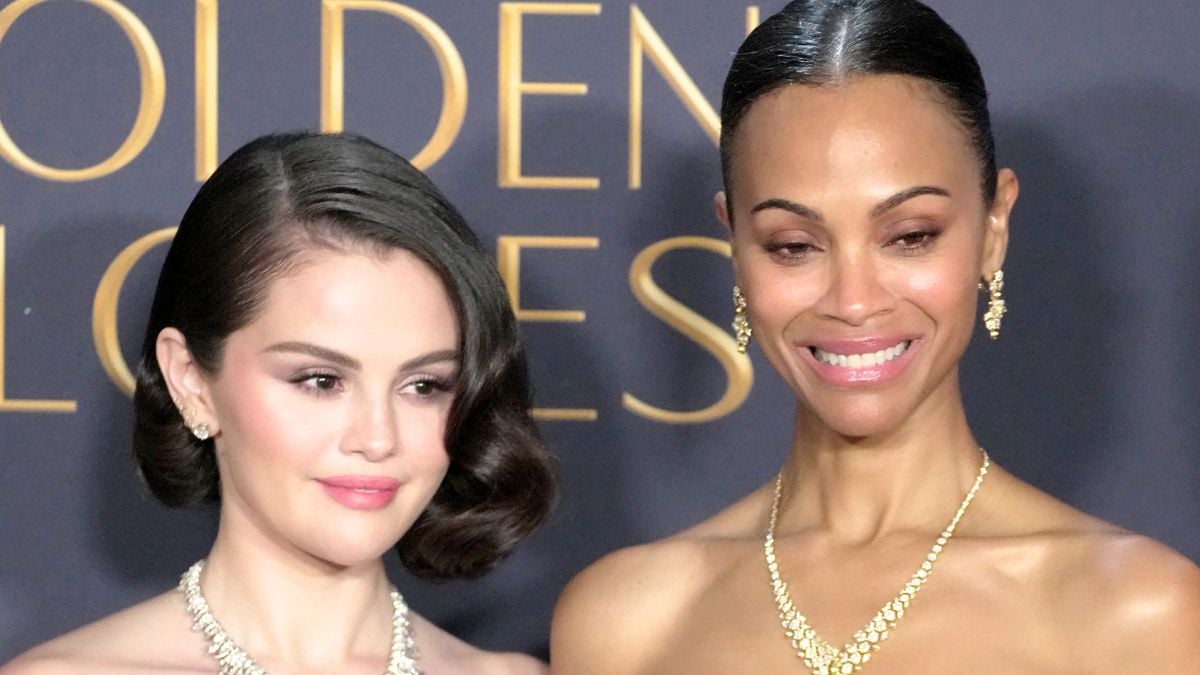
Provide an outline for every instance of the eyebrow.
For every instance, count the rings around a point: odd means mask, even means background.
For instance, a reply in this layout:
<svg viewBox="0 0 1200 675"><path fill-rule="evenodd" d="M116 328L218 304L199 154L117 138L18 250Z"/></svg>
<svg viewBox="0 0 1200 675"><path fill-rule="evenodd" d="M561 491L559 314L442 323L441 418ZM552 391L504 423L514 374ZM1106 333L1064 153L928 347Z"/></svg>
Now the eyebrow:
<svg viewBox="0 0 1200 675"><path fill-rule="evenodd" d="M803 204L782 198L771 198L759 203L752 208L751 213L756 213L763 210L772 209L782 209L811 220L824 222L824 219L820 212Z"/></svg>
<svg viewBox="0 0 1200 675"><path fill-rule="evenodd" d="M897 207L901 204L916 197L924 195L934 195L946 197L952 196L949 191L941 187L926 185L912 187L902 191L884 200L871 209L871 217L878 217Z"/></svg>
<svg viewBox="0 0 1200 675"><path fill-rule="evenodd" d="M922 185L906 189L880 202L872 208L871 213L872 218L878 217L909 200L922 195L934 195L946 197L950 197L951 193L947 190L938 186ZM818 210L798 202L781 198L771 198L759 203L752 208L751 213L769 209L782 209L793 213L804 218L823 223L824 218Z"/></svg>
<svg viewBox="0 0 1200 675"><path fill-rule="evenodd" d="M360 370L362 366L361 362L354 358L332 349L309 343L297 341L289 341L272 345L263 352L282 353L295 353L304 354L326 360L351 370ZM451 348L432 352L415 357L402 364L399 370L411 370L442 362L457 362L459 358L459 353Z"/></svg>

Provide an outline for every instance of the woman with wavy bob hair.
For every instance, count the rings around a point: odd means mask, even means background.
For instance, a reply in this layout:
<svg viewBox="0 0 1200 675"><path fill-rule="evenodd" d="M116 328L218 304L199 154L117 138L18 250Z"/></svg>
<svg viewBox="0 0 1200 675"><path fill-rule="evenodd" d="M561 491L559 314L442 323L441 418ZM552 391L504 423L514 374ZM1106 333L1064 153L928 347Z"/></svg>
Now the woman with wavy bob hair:
<svg viewBox="0 0 1200 675"><path fill-rule="evenodd" d="M424 175L396 154L366 139L348 134L297 133L262 137L234 152L200 189L180 225L159 277L137 377L134 455L153 495L172 507L219 502L219 527L211 552L184 573L178 588L45 644L14 661L4 673L117 672L539 673L545 666L528 656L478 651L411 612L386 577L382 556L393 547L410 572L434 579L478 576L490 570L543 521L555 497L553 463L532 422L525 359L503 285L489 257L457 211Z"/></svg>
<svg viewBox="0 0 1200 675"><path fill-rule="evenodd" d="M813 673L1195 673L1200 659L1200 568L1168 547L1082 513L1008 473L980 447L970 427L959 386L958 365L976 329L998 338L1005 313L1002 267L1018 185L1013 170L996 168L985 81L964 40L934 11L916 0L797 0L764 22L742 43L726 76L721 109L724 191L715 196L716 213L729 233L734 269L734 328L742 350L754 342L795 396L793 426L783 466L758 489L704 522L667 539L613 553L583 572L562 595L552 627L551 664L560 675L616 673Z"/></svg>

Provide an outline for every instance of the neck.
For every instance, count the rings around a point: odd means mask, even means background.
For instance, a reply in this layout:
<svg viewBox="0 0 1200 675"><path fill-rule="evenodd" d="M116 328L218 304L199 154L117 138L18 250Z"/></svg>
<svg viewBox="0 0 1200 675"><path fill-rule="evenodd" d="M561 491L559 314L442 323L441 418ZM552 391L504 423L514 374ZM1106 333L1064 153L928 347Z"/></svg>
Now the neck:
<svg viewBox="0 0 1200 675"><path fill-rule="evenodd" d="M865 439L846 437L829 428L802 405L797 408L796 425L791 453L783 469L783 500L780 513L780 531L821 530L848 544L864 544L896 530L918 530L936 537L955 512L978 473L983 457L968 427L956 386L942 395L929 396L899 427Z"/></svg>
<svg viewBox="0 0 1200 675"><path fill-rule="evenodd" d="M390 586L380 559L349 567L335 565L263 536L262 531L240 515L239 509L223 508L217 538L209 555L200 585L213 614L231 638L248 654L269 670L313 669L334 672L350 661L367 659L385 662L391 638L392 607L389 595Z"/></svg>

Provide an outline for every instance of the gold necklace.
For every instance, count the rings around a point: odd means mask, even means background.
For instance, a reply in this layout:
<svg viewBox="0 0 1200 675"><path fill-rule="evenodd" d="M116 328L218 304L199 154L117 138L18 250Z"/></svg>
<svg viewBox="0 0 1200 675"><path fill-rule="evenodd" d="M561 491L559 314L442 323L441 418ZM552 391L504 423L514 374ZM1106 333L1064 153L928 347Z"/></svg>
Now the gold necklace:
<svg viewBox="0 0 1200 675"><path fill-rule="evenodd" d="M923 563L897 596L885 603L870 622L853 634L852 640L839 649L819 636L796 607L788 592L788 585L781 580L774 545L774 536L782 494L782 471L777 476L768 527L764 542L764 551L781 623L785 633L797 655L814 675L847 675L861 670L896 626L911 602L927 580L940 554L954 534L956 527L977 493L990 466L988 454L981 449L983 457L979 472L953 518L937 540Z"/></svg>
<svg viewBox="0 0 1200 675"><path fill-rule="evenodd" d="M187 601L187 610L193 620L193 630L200 631L208 645L208 653L217 661L221 675L267 675L267 671L260 666L228 636L212 614L200 588L200 575L205 563L203 559L193 564L182 576L178 588L184 595ZM393 608L392 637L388 666L383 675L421 675L417 662L417 653L408 618L408 609L400 593L393 587L390 592Z"/></svg>

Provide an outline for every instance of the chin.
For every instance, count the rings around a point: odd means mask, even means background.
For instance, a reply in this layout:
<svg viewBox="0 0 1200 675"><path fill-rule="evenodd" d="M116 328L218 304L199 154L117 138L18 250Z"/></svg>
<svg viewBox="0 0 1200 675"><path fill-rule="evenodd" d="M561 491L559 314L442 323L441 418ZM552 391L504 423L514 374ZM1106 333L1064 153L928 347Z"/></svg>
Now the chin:
<svg viewBox="0 0 1200 675"><path fill-rule="evenodd" d="M318 539L302 543L301 547L310 555L332 566L340 568L350 568L377 563L388 551L392 550L403 533L385 532L356 532L347 529L328 533Z"/></svg>
<svg viewBox="0 0 1200 675"><path fill-rule="evenodd" d="M909 417L904 411L898 410L896 406L879 401L857 400L840 405L832 406L809 407L808 415L839 436L852 439L862 439L885 436L899 428Z"/></svg>
<svg viewBox="0 0 1200 675"><path fill-rule="evenodd" d="M339 569L351 569L368 565L374 565L380 562L384 554L391 550L392 546L381 548L374 547L370 548L356 548L333 546L315 547L309 550L310 555L322 561L331 567Z"/></svg>

